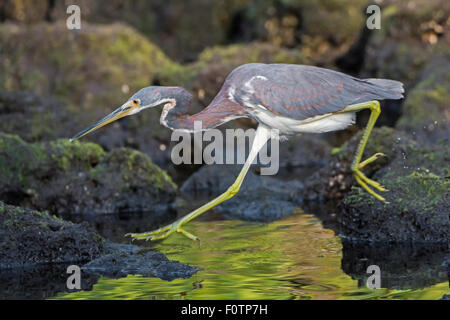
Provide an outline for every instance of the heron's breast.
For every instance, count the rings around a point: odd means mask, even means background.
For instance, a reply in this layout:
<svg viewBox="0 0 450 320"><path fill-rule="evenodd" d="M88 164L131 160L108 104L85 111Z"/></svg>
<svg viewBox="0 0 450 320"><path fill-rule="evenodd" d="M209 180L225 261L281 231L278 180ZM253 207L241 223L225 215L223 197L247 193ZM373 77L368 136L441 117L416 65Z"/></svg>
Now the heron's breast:
<svg viewBox="0 0 450 320"><path fill-rule="evenodd" d="M289 135L299 133L320 133L341 130L346 128L355 122L355 113L353 112L332 114L332 113L316 116L302 120L298 120L274 114L269 111L263 110L255 110L252 114L256 120L271 128L279 130L281 134Z"/></svg>

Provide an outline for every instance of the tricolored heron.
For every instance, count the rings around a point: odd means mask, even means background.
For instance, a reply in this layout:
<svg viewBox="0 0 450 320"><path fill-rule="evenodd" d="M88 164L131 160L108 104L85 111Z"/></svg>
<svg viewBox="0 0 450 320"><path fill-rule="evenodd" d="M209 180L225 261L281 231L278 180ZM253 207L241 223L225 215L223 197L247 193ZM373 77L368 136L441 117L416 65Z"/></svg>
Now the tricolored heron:
<svg viewBox="0 0 450 320"><path fill-rule="evenodd" d="M297 133L310 132L319 133L340 130L354 123L356 112L368 108L371 113L351 167L357 182L374 197L381 201L386 200L371 189L374 188L382 192L388 191L377 182L365 176L360 169L384 155L378 153L361 162L362 155L370 134L380 113L379 99L401 99L404 93L402 82L384 79L359 79L339 72L312 66L281 64L264 64L256 63L243 65L233 70L226 79L221 89L208 107L193 115L187 115L193 96L182 87L170 87L152 86L141 89L119 108L101 120L74 136L71 140L79 138L105 125L123 117L135 114L146 108L164 105L160 120L161 124L173 130L194 131L194 122L201 121L201 131L213 128L233 119L244 117L255 119L259 123L250 153L236 180L226 192L170 225L151 232L128 234L135 239L157 240L165 238L173 233L178 232L193 240L199 239L195 236L182 229L183 225L210 209L234 196L238 191L251 164L260 150L271 137L271 129L278 129L281 135L289 136Z"/></svg>

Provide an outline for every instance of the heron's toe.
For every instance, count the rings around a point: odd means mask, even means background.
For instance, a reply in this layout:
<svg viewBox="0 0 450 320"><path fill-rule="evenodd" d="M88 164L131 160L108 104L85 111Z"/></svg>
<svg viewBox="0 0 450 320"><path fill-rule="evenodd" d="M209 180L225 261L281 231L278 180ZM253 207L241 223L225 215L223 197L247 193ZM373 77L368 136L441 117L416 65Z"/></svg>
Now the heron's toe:
<svg viewBox="0 0 450 320"><path fill-rule="evenodd" d="M376 198L381 201L386 202L385 198L381 196L371 189L369 186L370 185L380 191L387 192L385 191L389 191L385 188L379 183L373 180L366 177L362 172L358 170L354 170L354 175L357 182L369 193Z"/></svg>
<svg viewBox="0 0 450 320"><path fill-rule="evenodd" d="M188 232L181 228L183 224L183 219L166 226L150 232L138 233L128 233L124 236L128 236L132 238L132 241L137 240L141 240L152 241L164 239L168 237L172 234L176 232L182 234L188 238L194 241L201 241L198 237Z"/></svg>
<svg viewBox="0 0 450 320"><path fill-rule="evenodd" d="M383 157L387 157L386 154L380 152L375 154L363 161L358 164L357 168L360 169L373 162L377 160L378 158Z"/></svg>

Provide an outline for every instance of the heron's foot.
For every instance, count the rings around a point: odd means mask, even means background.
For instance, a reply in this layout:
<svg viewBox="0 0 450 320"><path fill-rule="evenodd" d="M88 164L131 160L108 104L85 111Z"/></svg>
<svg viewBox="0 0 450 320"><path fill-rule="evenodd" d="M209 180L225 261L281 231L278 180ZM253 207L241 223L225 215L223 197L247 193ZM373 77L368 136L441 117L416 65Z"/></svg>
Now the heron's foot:
<svg viewBox="0 0 450 320"><path fill-rule="evenodd" d="M133 241L136 240L144 240L148 241L149 240L153 241L167 238L175 232L180 233L192 240L197 241L201 241L198 237L182 229L182 227L186 222L183 218L175 222L166 226L150 232L138 233L129 233L124 236L131 236Z"/></svg>
<svg viewBox="0 0 450 320"><path fill-rule="evenodd" d="M385 156L383 153L377 153L357 165L353 170L356 181L368 192L376 198L381 201L386 202L385 198L384 198L371 189L369 185L378 190L382 192L389 191L385 188L379 183L371 179L364 175L360 169L372 162L376 160L380 157Z"/></svg>

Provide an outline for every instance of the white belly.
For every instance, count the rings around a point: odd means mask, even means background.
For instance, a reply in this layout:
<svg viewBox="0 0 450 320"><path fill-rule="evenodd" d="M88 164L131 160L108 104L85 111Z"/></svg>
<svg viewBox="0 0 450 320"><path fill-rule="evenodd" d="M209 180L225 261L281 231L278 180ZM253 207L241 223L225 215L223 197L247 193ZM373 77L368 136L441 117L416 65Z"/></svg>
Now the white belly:
<svg viewBox="0 0 450 320"><path fill-rule="evenodd" d="M281 134L310 133L320 133L341 130L346 128L355 122L355 112L350 112L335 114L327 114L304 120L297 120L281 116L277 116L264 110L257 110L254 114L260 122L271 128L279 130Z"/></svg>

